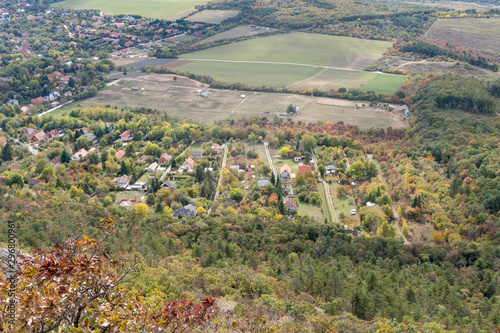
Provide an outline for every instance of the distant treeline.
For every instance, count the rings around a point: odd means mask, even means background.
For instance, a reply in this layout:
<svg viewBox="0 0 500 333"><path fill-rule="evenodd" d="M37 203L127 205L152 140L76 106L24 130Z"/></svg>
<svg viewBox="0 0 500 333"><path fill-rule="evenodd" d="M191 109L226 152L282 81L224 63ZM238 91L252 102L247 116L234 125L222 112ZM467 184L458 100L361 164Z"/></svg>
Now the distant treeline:
<svg viewBox="0 0 500 333"><path fill-rule="evenodd" d="M453 59L461 61L466 62L472 65L488 69L497 72L498 70L498 65L489 63L487 59L483 57L476 57L463 51L462 55L458 51L451 48L447 49L444 49L436 45L420 40L416 41L409 42L407 43L403 43L399 46L399 50L404 53L413 53L422 55L427 57L444 56Z"/></svg>

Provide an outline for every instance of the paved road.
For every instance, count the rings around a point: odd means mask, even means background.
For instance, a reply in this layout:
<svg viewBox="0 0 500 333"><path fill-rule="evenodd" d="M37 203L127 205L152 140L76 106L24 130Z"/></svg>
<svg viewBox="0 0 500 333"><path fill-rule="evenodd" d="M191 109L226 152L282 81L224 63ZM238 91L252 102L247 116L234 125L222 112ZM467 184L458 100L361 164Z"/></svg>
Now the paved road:
<svg viewBox="0 0 500 333"><path fill-rule="evenodd" d="M345 71L362 72L368 72L360 69L355 69L329 66L297 63L280 62L258 61L231 60L207 59L183 59L181 60L202 61L220 62L235 63L239 63L262 64L269 64L290 65L301 66L319 68L332 69ZM402 76L398 74L387 73L376 71L369 73L373 73L394 76Z"/></svg>

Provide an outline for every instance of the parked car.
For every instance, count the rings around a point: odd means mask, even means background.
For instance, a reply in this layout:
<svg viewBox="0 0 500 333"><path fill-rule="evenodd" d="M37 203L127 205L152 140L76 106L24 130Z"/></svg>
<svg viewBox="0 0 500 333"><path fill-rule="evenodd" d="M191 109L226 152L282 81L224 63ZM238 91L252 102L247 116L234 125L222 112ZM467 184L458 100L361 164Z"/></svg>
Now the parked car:
<svg viewBox="0 0 500 333"><path fill-rule="evenodd" d="M351 209L351 215L356 215L356 209Z"/></svg>

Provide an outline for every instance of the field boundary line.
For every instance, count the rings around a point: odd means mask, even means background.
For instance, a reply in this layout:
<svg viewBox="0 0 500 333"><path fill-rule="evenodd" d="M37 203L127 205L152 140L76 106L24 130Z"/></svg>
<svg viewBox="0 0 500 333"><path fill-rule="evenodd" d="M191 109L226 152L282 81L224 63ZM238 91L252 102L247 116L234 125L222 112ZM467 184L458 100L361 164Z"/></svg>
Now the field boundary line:
<svg viewBox="0 0 500 333"><path fill-rule="evenodd" d="M268 64L287 65L322 68L327 69L331 69L356 72L372 73L385 75L396 76L405 76L403 75L390 73L386 73L378 71L367 71L359 69L354 69L342 67L338 67L322 65L318 65L298 63L279 62L263 61L255 61L235 60L231 60L209 59L201 59L183 58L186 60L198 61L215 62L238 63L261 64Z"/></svg>
<svg viewBox="0 0 500 333"><path fill-rule="evenodd" d="M304 82L312 79L318 76L327 70L327 68L323 68L320 72L310 77L300 81L294 83L285 87L286 88L288 89L293 86Z"/></svg>

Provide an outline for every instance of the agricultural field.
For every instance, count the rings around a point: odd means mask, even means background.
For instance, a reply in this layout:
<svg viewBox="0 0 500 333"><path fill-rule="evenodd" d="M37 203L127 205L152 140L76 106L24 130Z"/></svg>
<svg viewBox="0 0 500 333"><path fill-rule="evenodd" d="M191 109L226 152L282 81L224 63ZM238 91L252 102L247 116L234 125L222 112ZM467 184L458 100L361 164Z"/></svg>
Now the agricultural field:
<svg viewBox="0 0 500 333"><path fill-rule="evenodd" d="M351 101L307 96L292 94L279 94L255 92L244 92L210 89L205 85L193 80L178 76L163 74L143 75L136 78L118 78L94 97L69 104L50 113L55 116L67 114L72 110L85 107L107 105L120 109L124 107L144 107L163 111L172 116L195 121L215 121L225 119L239 119L255 116L272 118L285 110L290 103L301 108L299 114L291 117L295 122L299 120L308 122L325 121L335 122L342 121L349 124L354 124L363 128L378 127L385 127L400 128L408 125L399 114L389 112L380 107L368 107L369 102ZM200 91L208 91L210 95L206 99L196 95ZM132 86L144 87L144 91L136 92L131 91Z"/></svg>
<svg viewBox="0 0 500 333"><path fill-rule="evenodd" d="M280 88L308 78L317 73L314 67L306 66L301 66L274 64L246 63L231 63L211 61L194 61L178 67L179 70L192 72L192 73L208 75L219 81L226 82L235 82L244 83L250 86L255 86L259 87L263 86Z"/></svg>
<svg viewBox="0 0 500 333"><path fill-rule="evenodd" d="M276 31L276 29L265 27L259 27L259 29L251 28L251 25L240 25L236 27L207 38L195 44L202 44L208 42L212 42L225 39L232 39L247 36L252 36L271 32Z"/></svg>
<svg viewBox="0 0 500 333"><path fill-rule="evenodd" d="M189 21L205 23L218 24L227 19L237 16L241 12L237 10L203 10L192 15L185 19Z"/></svg>
<svg viewBox="0 0 500 333"><path fill-rule="evenodd" d="M447 42L451 44L456 44L474 49L498 53L500 52L500 36L498 32L500 29L500 18L459 18L455 19L440 19L435 22L426 34L427 38L434 40L436 39L441 42Z"/></svg>
<svg viewBox="0 0 500 333"><path fill-rule="evenodd" d="M203 50L181 55L180 58L193 59L213 59L222 60L276 62L314 65L319 66L330 66L362 69L380 58L391 42L367 40L348 37L301 33L289 33L278 35L253 39Z"/></svg>
<svg viewBox="0 0 500 333"><path fill-rule="evenodd" d="M406 79L405 76L361 71L349 71L333 69L324 69L315 75L305 80L297 82L288 86L287 88L295 88L311 89L316 88L320 90L326 90L337 89L343 87L348 88L358 88L364 91L374 91L377 93L393 93L399 89Z"/></svg>
<svg viewBox="0 0 500 333"><path fill-rule="evenodd" d="M106 14L113 15L120 14L139 15L150 18L167 19L178 19L194 11L194 7L198 4L202 5L208 2L204 0L143 0L139 1L129 0L67 0L51 4L53 6L74 9L97 9L101 10Z"/></svg>
<svg viewBox="0 0 500 333"><path fill-rule="evenodd" d="M326 90L342 88L360 88L367 85L366 90L372 90L378 93L395 93L405 81L405 76L366 72L362 69L378 60L390 44L386 42L364 40L354 38L302 33L291 33L253 39L181 55L180 58L194 60L178 68L194 73L208 75L219 81L234 83L238 82L253 86L300 88L310 89L315 88Z"/></svg>

